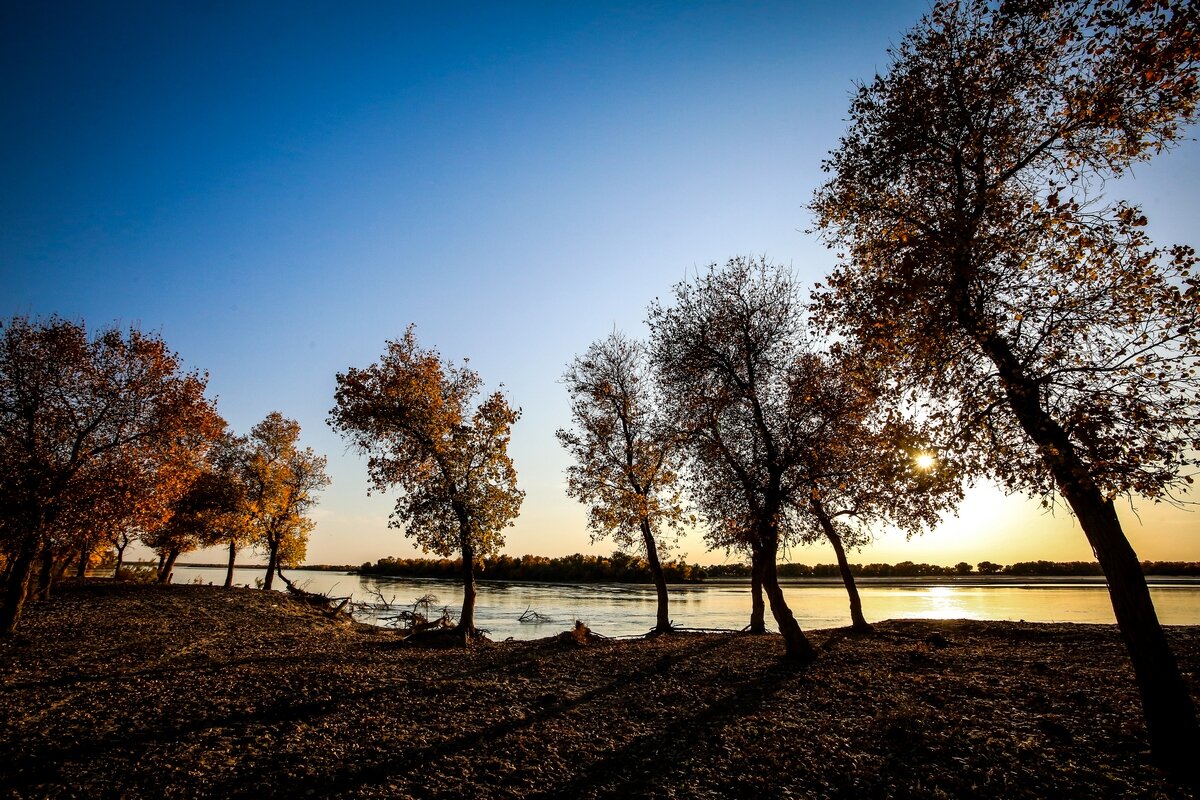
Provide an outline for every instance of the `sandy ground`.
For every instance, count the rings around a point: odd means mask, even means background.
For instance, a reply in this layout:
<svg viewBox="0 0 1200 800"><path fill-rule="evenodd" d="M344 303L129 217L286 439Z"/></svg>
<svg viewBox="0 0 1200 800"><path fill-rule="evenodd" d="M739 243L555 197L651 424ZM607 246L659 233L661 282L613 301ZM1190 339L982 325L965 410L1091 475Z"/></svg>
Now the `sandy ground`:
<svg viewBox="0 0 1200 800"><path fill-rule="evenodd" d="M469 649L429 649L400 644L394 634L334 619L277 593L195 586L124 586L96 580L29 607L18 637L0 643L0 797L447 797L855 797L1191 797L1150 766L1132 675L1114 627L1015 623L896 621L880 624L874 636L850 636L845 629L809 632L823 655L805 670L781 664L782 643L776 636L693 634L579 645L556 639L478 645ZM1200 627L1169 628L1172 645L1196 697L1200 695Z"/></svg>

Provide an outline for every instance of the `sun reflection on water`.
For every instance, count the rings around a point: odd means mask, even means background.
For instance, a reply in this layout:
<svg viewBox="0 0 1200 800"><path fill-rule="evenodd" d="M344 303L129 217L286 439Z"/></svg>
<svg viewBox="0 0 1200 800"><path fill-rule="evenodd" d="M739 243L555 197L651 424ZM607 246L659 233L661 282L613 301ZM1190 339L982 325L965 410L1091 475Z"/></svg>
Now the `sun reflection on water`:
<svg viewBox="0 0 1200 800"><path fill-rule="evenodd" d="M915 615L920 618L933 619L949 619L976 618L976 613L963 602L964 597L961 591L949 586L930 586L920 590L919 598L925 607Z"/></svg>

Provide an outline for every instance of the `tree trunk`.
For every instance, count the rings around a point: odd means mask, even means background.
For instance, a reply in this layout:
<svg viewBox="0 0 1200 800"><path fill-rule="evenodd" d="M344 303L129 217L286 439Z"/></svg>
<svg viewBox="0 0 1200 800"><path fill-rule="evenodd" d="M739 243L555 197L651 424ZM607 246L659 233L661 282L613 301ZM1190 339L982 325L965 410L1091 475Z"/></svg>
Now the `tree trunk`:
<svg viewBox="0 0 1200 800"><path fill-rule="evenodd" d="M160 570L157 582L161 584L167 584L171 582L173 566L181 552L177 549L173 548L162 555Z"/></svg>
<svg viewBox="0 0 1200 800"><path fill-rule="evenodd" d="M864 633L869 633L873 631L872 626L864 618L861 601L852 572L851 572L842 542L822 504L814 499L811 503L825 534L834 549L840 571L849 599L850 610L853 631Z"/></svg>
<svg viewBox="0 0 1200 800"><path fill-rule="evenodd" d="M227 589L232 587L235 561L237 549L235 540L231 537L229 543L229 553L226 578L223 587Z"/></svg>
<svg viewBox="0 0 1200 800"><path fill-rule="evenodd" d="M115 546L116 552L116 559L114 571L114 580L121 580L121 572L123 565L123 556L128 543L122 544L118 542Z"/></svg>
<svg viewBox="0 0 1200 800"><path fill-rule="evenodd" d="M1175 777L1193 785L1200 784L1196 758L1200 750L1200 732L1190 695L1158 619L1137 555L1123 533L1112 501L1102 497L1098 491L1080 492L1077 488L1066 496L1082 527L1105 574L1116 619L1130 656L1140 693L1153 756L1156 762Z"/></svg>
<svg viewBox="0 0 1200 800"><path fill-rule="evenodd" d="M274 575L277 568L278 551L279 543L272 538L268 542L269 558L265 577L262 588L264 590L272 590Z"/></svg>
<svg viewBox="0 0 1200 800"><path fill-rule="evenodd" d="M41 570L39 586L37 595L39 600L47 600L50 598L54 581L54 566L55 568L53 548L50 541L43 542Z"/></svg>
<svg viewBox="0 0 1200 800"><path fill-rule="evenodd" d="M477 632L474 623L474 611L476 599L476 587L474 571L474 550L468 532L465 530L460 533L460 544L462 556L462 570L464 587L463 602L457 629L465 641L475 636ZM462 527L466 528L468 524L464 522Z"/></svg>
<svg viewBox="0 0 1200 800"><path fill-rule="evenodd" d="M751 548L751 575L752 607L749 632L753 634L766 634L765 617L765 606L763 592L762 557L757 548Z"/></svg>
<svg viewBox="0 0 1200 800"><path fill-rule="evenodd" d="M1026 433L1030 436L1083 529L1105 575L1117 623L1129 653L1139 690L1154 760L1177 779L1193 786L1200 786L1200 772L1195 754L1200 753L1200 732L1192 700L1158 620L1140 564L1121 527L1112 500L1105 498L1093 478L1089 467L1066 432L1042 405L1039 387L1026 374L1005 340L993 335L983 338L982 346L997 367L1010 406Z"/></svg>
<svg viewBox="0 0 1200 800"><path fill-rule="evenodd" d="M785 659L798 664L807 664L816 660L817 654L805 636L786 602L778 582L776 560L777 540L772 536L762 547L762 576L763 588L768 600L777 625L784 639L785 645Z"/></svg>
<svg viewBox="0 0 1200 800"><path fill-rule="evenodd" d="M70 553L64 553L54 562L53 579L52 584L58 584L63 580L68 569L71 565L73 560Z"/></svg>
<svg viewBox="0 0 1200 800"><path fill-rule="evenodd" d="M4 601L0 609L0 636L10 636L14 634L27 596L29 583L38 551L38 535L29 533L18 549L10 567L4 593Z"/></svg>
<svg viewBox="0 0 1200 800"><path fill-rule="evenodd" d="M668 612L668 594L665 576L657 551L656 545L649 522L643 518L641 525L641 529L649 567L655 584L657 595L657 619L654 633L667 633L672 630Z"/></svg>
<svg viewBox="0 0 1200 800"><path fill-rule="evenodd" d="M91 546L90 542L86 542L80 545L79 562L77 566L76 577L81 580L86 577L86 571L90 560L91 550Z"/></svg>

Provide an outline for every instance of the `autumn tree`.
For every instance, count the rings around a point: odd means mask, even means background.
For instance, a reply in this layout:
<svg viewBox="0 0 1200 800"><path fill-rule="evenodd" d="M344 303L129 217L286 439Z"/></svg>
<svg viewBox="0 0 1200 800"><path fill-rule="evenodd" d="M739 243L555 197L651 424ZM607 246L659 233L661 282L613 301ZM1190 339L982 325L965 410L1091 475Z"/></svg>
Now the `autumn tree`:
<svg viewBox="0 0 1200 800"><path fill-rule="evenodd" d="M120 451L101 465L104 472L104 479L88 483L96 492L85 513L86 523L103 538L104 543L114 548L117 556L113 577L120 579L126 548L136 540L153 541L169 523L176 504L187 491L201 469L212 441L221 435L225 423L213 415L200 430L176 430L168 446L136 444Z"/></svg>
<svg viewBox="0 0 1200 800"><path fill-rule="evenodd" d="M603 340L593 343L584 355L573 360L562 379L570 396L573 428L558 430L557 437L575 461L567 470L567 494L589 505L588 520L594 538L611 537L621 548L635 548L644 553L658 593L656 633L669 632L668 591L659 551L665 547L664 535L679 528L685 517L677 476L681 439L659 414L643 345L616 331Z"/></svg>
<svg viewBox="0 0 1200 800"><path fill-rule="evenodd" d="M688 476L692 500L711 531L726 536L744 536L761 575L762 586L790 658L804 663L817 657L786 602L777 579L777 554L793 532L789 507L801 489L796 479L804 464L793 440L792 409L789 404L789 379L796 354L803 349L804 332L791 276L762 259L736 258L720 269L714 264L691 281L675 285L671 307L655 301L649 310L652 360L671 422L688 437Z"/></svg>
<svg viewBox="0 0 1200 800"><path fill-rule="evenodd" d="M40 323L18 316L0 325L0 531L7 560L0 633L13 634L25 601L34 563L41 549L52 546L51 537L65 527L78 526L83 502L98 495L95 487L112 473L104 467L132 448L169 449L179 431L212 427L220 420L204 393L206 376L183 371L177 356L155 335L107 328L91 338L83 325L53 317Z"/></svg>
<svg viewBox="0 0 1200 800"><path fill-rule="evenodd" d="M167 515L161 524L143 534L141 541L160 556L157 583L166 583L170 581L174 566L179 556L215 544L214 520L222 513L229 502L227 487L216 473L208 469L201 469L188 484L184 491L172 501Z"/></svg>
<svg viewBox="0 0 1200 800"><path fill-rule="evenodd" d="M254 427L241 445L240 487L229 477L225 480L224 492L239 493L246 521L238 521L236 511L227 511L228 518L215 520L222 535L228 535L232 527L245 524L250 531L253 543L264 551L269 559L262 589L271 590L275 574L284 566L292 566L303 562L308 537L315 525L307 515L317 502L317 493L329 485L325 457L316 455L312 449L299 447L300 426L296 421L286 418L280 412L272 412ZM227 576L227 586L231 580L231 571Z"/></svg>
<svg viewBox="0 0 1200 800"><path fill-rule="evenodd" d="M794 478L798 490L788 497L802 542L827 541L832 548L848 595L853 629L862 632L870 631L845 551L870 543L872 531L889 526L912 536L936 525L942 513L954 509L963 494L957 471L949 459L935 459L929 451L930 435L917 421L900 413L886 396L884 382L865 362L838 345L825 352L798 352L788 372L788 405L792 409L790 437L800 462Z"/></svg>
<svg viewBox="0 0 1200 800"><path fill-rule="evenodd" d="M218 494L219 502L211 519L211 531L208 537L212 544L223 546L227 549L227 567L224 588L232 588L236 560L239 550L254 543L255 530L244 458L248 440L227 431L215 446L210 456L211 471L220 488ZM302 558L294 563L302 562Z"/></svg>
<svg viewBox="0 0 1200 800"><path fill-rule="evenodd" d="M442 359L438 351L421 349L411 325L400 340L388 342L381 360L365 368L353 368L337 375L336 404L330 413L329 424L367 458L371 485L376 491L401 490L389 520L391 527L401 528L426 551L447 558L457 551L461 557L464 593L462 611L455 631L466 641L474 637L475 571L478 560L497 552L503 544L503 531L517 517L524 494L516 485L517 475L507 451L512 429L520 414L499 391L486 396L472 411L471 404L483 386L477 372Z"/></svg>
<svg viewBox="0 0 1200 800"><path fill-rule="evenodd" d="M914 397L928 398L931 417L973 472L1052 503L1063 500L1078 519L1107 579L1116 619L1132 659L1155 758L1177 774L1193 776L1200 741L1193 704L1162 632L1136 555L1125 537L1114 506L1118 496L1170 500L1190 483L1200 439L1200 294L1190 247L1157 248L1149 241L1140 209L1104 197L1111 180L1178 141L1196 113L1200 41L1195 3L1070 0L995 3L939 2L895 50L889 71L859 89L850 106L850 129L825 165L832 176L814 198L818 226L844 256L819 298L825 319L869 352Z"/></svg>

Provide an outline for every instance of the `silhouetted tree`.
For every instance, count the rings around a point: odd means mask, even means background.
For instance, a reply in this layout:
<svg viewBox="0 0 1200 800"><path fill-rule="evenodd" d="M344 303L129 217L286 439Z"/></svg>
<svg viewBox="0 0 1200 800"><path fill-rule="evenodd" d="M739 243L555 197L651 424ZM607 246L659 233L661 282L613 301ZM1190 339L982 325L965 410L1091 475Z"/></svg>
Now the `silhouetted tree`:
<svg viewBox="0 0 1200 800"><path fill-rule="evenodd" d="M795 480L799 490L788 498L795 511L801 540L809 542L824 538L834 549L839 574L848 592L853 629L862 632L869 631L846 550L867 544L872 530L889 524L912 536L936 525L942 512L952 509L961 498L961 484L951 463L935 460L927 451L928 435L916 422L901 415L884 397L883 381L860 360L836 345L825 353L798 353L790 369L788 390L793 444L801 462Z"/></svg>
<svg viewBox="0 0 1200 800"><path fill-rule="evenodd" d="M1061 497L1076 515L1107 577L1115 613L1134 665L1155 757L1174 772L1194 776L1200 738L1193 705L1158 622L1141 570L1115 513L1117 495L1141 495L1158 501L1185 487L1200 438L1197 368L1200 357L1200 296L1191 248L1157 249L1148 241L1139 209L1103 200L1104 182L1174 143L1195 117L1200 53L1195 3L1070 0L940 2L895 50L890 71L860 88L850 107L850 129L825 165L833 175L813 203L821 229L846 255L819 299L826 318L865 349L904 387L928 398L932 420L947 430L946 441L976 472L1050 503Z"/></svg>
<svg viewBox="0 0 1200 800"><path fill-rule="evenodd" d="M677 482L680 437L662 421L657 409L652 378L648 375L643 345L615 332L605 339L592 344L584 355L572 361L563 379L571 398L573 430L558 430L557 437L576 462L567 469L569 495L589 505L588 517L594 540L609 536L622 547L637 547L644 553L656 587L658 600L655 632L670 631L667 585L658 550L664 547L664 529L676 530L685 517Z"/></svg>
<svg viewBox="0 0 1200 800"><path fill-rule="evenodd" d="M692 497L717 546L728 546L739 536L761 566L762 586L785 643L787 657L804 663L817 656L795 619L778 584L776 565L779 547L794 530L790 503L801 490L796 479L804 464L794 442L788 380L797 353L802 352L803 329L791 276L763 260L733 259L722 270L713 265L692 280L674 286L673 306L653 303L649 312L652 357L665 406L673 424L688 436L688 475Z"/></svg>
<svg viewBox="0 0 1200 800"><path fill-rule="evenodd" d="M512 428L520 415L499 391L487 396L473 411L469 406L483 385L477 372L441 359L439 352L420 348L411 325L401 340L389 342L380 361L364 369L354 368L337 375L336 404L330 413L329 424L367 457L371 486L382 492L397 487L401 492L388 523L414 538L423 549L444 556L460 552L465 598L456 631L466 642L477 634L474 622L476 560L497 551L504 543L502 531L516 519L524 494L516 485L517 475L507 451Z"/></svg>

